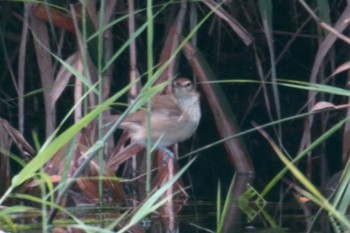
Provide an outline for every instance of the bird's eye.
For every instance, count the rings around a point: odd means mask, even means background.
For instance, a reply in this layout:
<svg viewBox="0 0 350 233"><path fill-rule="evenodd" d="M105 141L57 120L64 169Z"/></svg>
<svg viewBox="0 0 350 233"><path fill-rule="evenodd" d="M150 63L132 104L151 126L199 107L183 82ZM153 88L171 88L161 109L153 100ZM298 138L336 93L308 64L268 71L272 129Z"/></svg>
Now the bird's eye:
<svg viewBox="0 0 350 233"><path fill-rule="evenodd" d="M190 88L192 85L192 83L190 82L186 82L184 86L187 88Z"/></svg>
<svg viewBox="0 0 350 233"><path fill-rule="evenodd" d="M173 87L175 88L179 88L184 89L182 88L191 89L192 87L192 82L184 78L180 78L174 81L173 82Z"/></svg>

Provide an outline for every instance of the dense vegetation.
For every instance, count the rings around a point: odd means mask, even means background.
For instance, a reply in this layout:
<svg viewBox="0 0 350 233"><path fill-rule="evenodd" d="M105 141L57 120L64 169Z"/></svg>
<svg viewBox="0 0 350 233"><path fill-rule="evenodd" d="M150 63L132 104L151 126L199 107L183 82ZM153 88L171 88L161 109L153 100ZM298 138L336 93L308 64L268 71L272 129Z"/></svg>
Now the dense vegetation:
<svg viewBox="0 0 350 233"><path fill-rule="evenodd" d="M350 175L347 169L350 149L348 141L350 133L348 102L349 42L347 27L350 10L345 1L280 1L258 0L216 1L212 0L192 1L116 1L112 0L68 2L70 1L5 1L0 3L1 14L0 87L0 205L5 205L0 214L10 229L16 228L10 212L41 210L43 231L55 218L58 209L74 219L77 228L92 230L63 207L86 202L96 204L112 202L122 206L133 207L110 225L108 229L126 230L160 207L164 216L174 211L172 201L186 199L187 196L216 197L218 179L222 182L223 190L227 191L234 174L256 174L255 182L247 181L259 191L259 199L280 200L275 191L282 187L284 198L297 202L294 192L300 194L328 211L334 230L350 229L350 222L344 218L348 205L348 186ZM174 78L184 76L193 79L201 94L202 118L195 136L178 147L171 148L181 159L165 159L162 151L153 151L150 143L144 148L130 143L126 134L116 130L120 121L106 127L102 119L111 114L126 114L145 106L153 96L171 92L169 85ZM334 197L329 203L317 187L335 188L331 190ZM225 215L219 211L218 231L225 231ZM181 177L184 172L187 167L191 178ZM26 208L17 206L24 199ZM312 229L312 224L307 224L308 230ZM187 184L193 188L186 190Z"/></svg>

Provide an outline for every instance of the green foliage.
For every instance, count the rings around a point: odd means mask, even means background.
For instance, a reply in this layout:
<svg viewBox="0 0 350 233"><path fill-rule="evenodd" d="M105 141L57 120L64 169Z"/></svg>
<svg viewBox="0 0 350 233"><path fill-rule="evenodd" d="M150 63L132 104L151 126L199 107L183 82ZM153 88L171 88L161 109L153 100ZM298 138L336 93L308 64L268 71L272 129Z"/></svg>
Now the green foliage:
<svg viewBox="0 0 350 233"><path fill-rule="evenodd" d="M255 217L263 211L267 203L266 201L261 194L254 189L251 185L248 185L247 191L243 194L241 195L237 201L237 203L241 210L247 215L248 219L248 221L252 221Z"/></svg>

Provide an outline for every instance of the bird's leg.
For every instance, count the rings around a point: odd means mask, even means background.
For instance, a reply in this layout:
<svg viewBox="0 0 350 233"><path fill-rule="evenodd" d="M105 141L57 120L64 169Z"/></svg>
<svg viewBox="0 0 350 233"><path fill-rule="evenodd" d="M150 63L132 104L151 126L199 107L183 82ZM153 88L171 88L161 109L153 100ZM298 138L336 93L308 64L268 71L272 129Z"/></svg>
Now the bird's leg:
<svg viewBox="0 0 350 233"><path fill-rule="evenodd" d="M172 159L175 159L175 155L174 152L165 147L158 147L158 149L162 150L165 154L165 156L163 158L163 162L167 162L170 156Z"/></svg>

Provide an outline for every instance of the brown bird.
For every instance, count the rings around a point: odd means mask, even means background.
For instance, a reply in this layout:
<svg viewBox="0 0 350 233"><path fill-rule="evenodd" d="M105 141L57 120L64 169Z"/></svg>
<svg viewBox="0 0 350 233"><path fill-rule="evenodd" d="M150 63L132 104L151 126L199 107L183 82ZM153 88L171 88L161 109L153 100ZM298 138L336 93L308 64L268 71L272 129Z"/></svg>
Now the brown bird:
<svg viewBox="0 0 350 233"><path fill-rule="evenodd" d="M189 79L185 78L178 78L172 82L172 93L166 95L154 96L151 101L150 124L150 128L151 142L159 148L164 149L167 153L166 147L183 141L191 137L196 130L201 116L199 94ZM132 142L142 145L146 145L147 135L147 110L142 109L126 116L119 128L123 129L129 132ZM118 115L111 116L113 120L117 120L120 116Z"/></svg>

